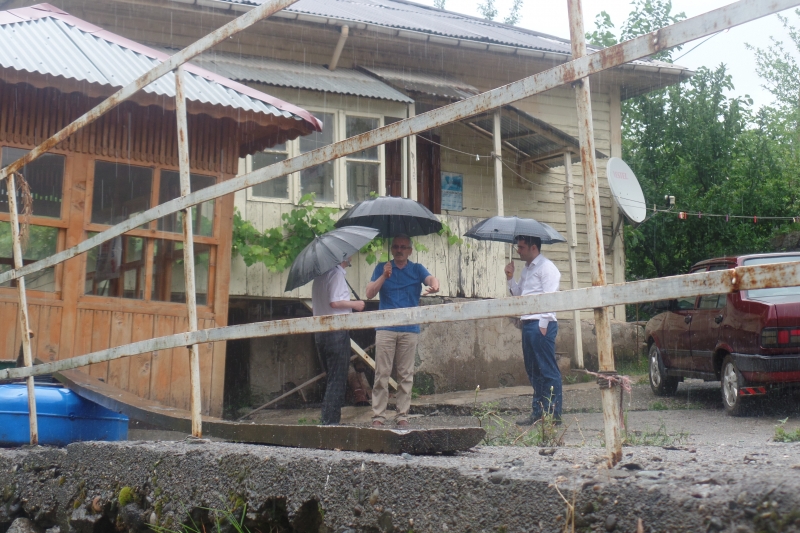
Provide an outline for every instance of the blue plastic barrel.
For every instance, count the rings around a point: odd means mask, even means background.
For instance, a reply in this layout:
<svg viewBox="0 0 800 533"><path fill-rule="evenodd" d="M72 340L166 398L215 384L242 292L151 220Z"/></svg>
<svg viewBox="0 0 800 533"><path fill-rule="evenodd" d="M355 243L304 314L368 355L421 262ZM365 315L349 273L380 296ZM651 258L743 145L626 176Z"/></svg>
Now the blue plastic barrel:
<svg viewBox="0 0 800 533"><path fill-rule="evenodd" d="M39 443L43 445L63 446L72 442L101 440L110 441L127 440L128 418L81 397L62 386L36 384L35 390L39 438ZM26 384L19 384L0 385L0 446L16 446L30 443Z"/></svg>

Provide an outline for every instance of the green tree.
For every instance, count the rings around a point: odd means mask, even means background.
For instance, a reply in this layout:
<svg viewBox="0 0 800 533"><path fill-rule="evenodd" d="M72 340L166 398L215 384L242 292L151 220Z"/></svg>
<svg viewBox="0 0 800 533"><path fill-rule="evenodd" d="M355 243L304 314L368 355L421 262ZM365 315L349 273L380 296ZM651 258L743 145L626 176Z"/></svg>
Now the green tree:
<svg viewBox="0 0 800 533"><path fill-rule="evenodd" d="M493 21L496 19L499 13L494 0L485 0L477 6L478 11L485 19ZM524 0L513 0L513 3L508 15L504 18L503 23L510 25L516 25L521 18L521 11ZM434 5L440 8L444 8L444 0L435 0Z"/></svg>

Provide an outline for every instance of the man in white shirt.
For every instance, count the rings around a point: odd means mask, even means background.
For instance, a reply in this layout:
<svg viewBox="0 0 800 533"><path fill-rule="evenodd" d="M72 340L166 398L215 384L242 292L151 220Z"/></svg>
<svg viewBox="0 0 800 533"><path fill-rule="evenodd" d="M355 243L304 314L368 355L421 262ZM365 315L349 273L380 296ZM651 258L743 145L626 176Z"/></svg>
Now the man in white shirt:
<svg viewBox="0 0 800 533"><path fill-rule="evenodd" d="M341 417L341 409L345 399L350 356L350 339L348 331L331 331L329 332L315 333L315 342L327 375L327 384L322 406L321 425L339 425ZM345 267L350 266L350 258L314 279L312 287L312 307L314 316L341 314L350 313L354 310L363 311L365 303L359 300L351 301L349 288L345 276Z"/></svg>
<svg viewBox="0 0 800 533"><path fill-rule="evenodd" d="M562 407L562 385L560 369L557 364L555 349L555 341L558 329L555 313L537 313L520 317L522 325L522 343L525 367L534 392L531 414L527 417L517 420L515 424L523 426L531 425L545 414L552 414L555 421L560 424ZM541 254L541 241L538 237L516 236L518 256L527 264L522 269L519 282L514 280L515 267L513 261L504 268L510 293L515 296L538 294L558 291L561 274L555 265Z"/></svg>

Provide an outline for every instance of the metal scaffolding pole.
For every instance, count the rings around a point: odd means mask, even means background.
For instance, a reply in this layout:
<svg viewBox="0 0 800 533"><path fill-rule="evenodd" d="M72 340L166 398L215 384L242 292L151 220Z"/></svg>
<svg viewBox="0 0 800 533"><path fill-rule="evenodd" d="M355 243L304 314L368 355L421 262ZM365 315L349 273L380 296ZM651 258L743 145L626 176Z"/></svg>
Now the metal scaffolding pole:
<svg viewBox="0 0 800 533"><path fill-rule="evenodd" d="M23 265L23 258L16 195L16 186L15 173L11 172L7 178L7 193L9 204L10 221L12 233L14 267L19 270ZM32 367L32 356L29 329L29 320L24 276L17 279L19 315L19 321L24 363L25 367ZM33 375L26 378L29 415L30 445L37 445L39 440L34 383Z"/></svg>
<svg viewBox="0 0 800 533"><path fill-rule="evenodd" d="M575 82L575 87L583 177L590 259L593 286L606 286L605 257L594 140L590 85L589 77L585 77ZM597 307L594 312L597 347L600 373L607 375L610 379L602 381L601 390L604 419L606 448L610 465L616 465L622 457L619 417L619 403L613 378L616 374L609 316L610 309L606 307ZM571 43L573 59L578 59L586 55L586 47L581 0L567 0L569 13Z"/></svg>
<svg viewBox="0 0 800 533"><path fill-rule="evenodd" d="M175 72L176 102L181 196L188 196L191 192L190 167L186 102L184 82L184 66L179 66ZM192 217L192 207L188 207L182 211L184 273L189 332L195 332L198 328L195 279ZM200 370L199 365L199 348L197 344L193 344L188 347L190 358L190 408L192 423L192 435L198 438L202 437L201 402Z"/></svg>
<svg viewBox="0 0 800 533"><path fill-rule="evenodd" d="M575 208L573 176L572 171L572 157L570 152L564 152L564 162L566 183L565 192L565 199L568 248L570 269L570 280L572 289L579 289L576 254L577 244L577 234ZM584 363L582 345L582 335L580 314L580 310L572 310L574 331L573 362L576 368L580 369L584 369Z"/></svg>

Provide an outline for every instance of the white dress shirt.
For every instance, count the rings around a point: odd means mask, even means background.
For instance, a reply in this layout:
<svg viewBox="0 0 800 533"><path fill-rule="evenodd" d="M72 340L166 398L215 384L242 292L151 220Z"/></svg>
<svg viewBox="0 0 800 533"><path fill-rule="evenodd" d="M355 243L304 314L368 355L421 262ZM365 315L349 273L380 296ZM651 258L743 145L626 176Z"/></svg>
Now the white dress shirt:
<svg viewBox="0 0 800 533"><path fill-rule="evenodd" d="M312 307L314 316L341 314L345 314L353 311L349 308L332 308L330 304L337 301L350 301L350 292L346 280L346 270L340 265L337 266L314 279L312 287Z"/></svg>
<svg viewBox="0 0 800 533"><path fill-rule="evenodd" d="M558 291L561 275L556 266L547 258L540 254L530 263L522 268L519 283L513 279L507 281L511 294L515 296L538 294ZM539 328L546 328L551 321L557 321L555 313L537 313L522 316L520 320L530 320L539 319Z"/></svg>

